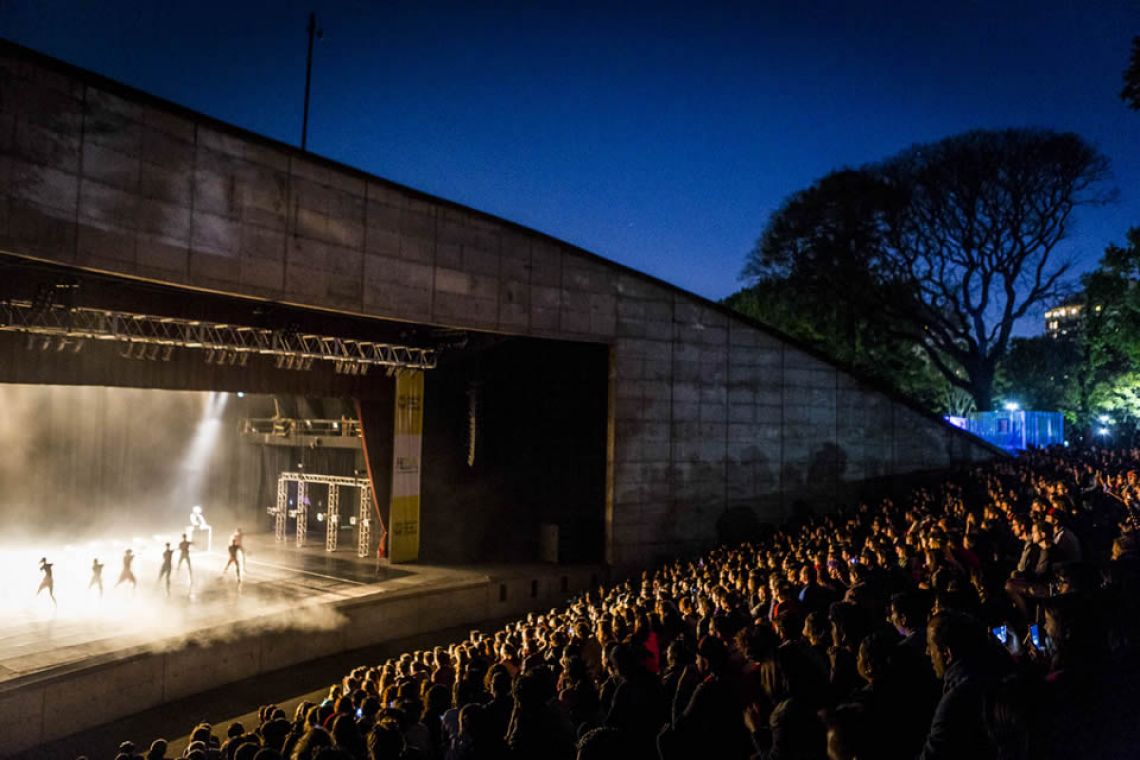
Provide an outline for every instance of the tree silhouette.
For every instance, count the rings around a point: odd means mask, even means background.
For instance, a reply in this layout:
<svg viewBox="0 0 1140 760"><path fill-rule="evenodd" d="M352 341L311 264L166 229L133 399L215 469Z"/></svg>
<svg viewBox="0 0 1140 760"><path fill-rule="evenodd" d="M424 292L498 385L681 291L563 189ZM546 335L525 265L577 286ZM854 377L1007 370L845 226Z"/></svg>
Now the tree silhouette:
<svg viewBox="0 0 1140 760"><path fill-rule="evenodd" d="M813 345L837 362L890 385L931 408L941 408L945 385L914 345L901 343L893 335L890 316L880 308L894 286L884 278L881 257L886 245L887 217L898 212L904 199L874 175L862 170L844 169L830 173L806 189L791 195L773 216L746 261L741 277L752 284L725 300L729 306Z"/></svg>
<svg viewBox="0 0 1140 760"><path fill-rule="evenodd" d="M1048 130L978 130L911 148L879 164L858 169L859 179L817 183L811 204L796 203L797 196L773 216L744 270L757 283L776 271L834 271L832 291L860 311L874 310L894 339L920 348L949 384L969 392L979 410L991 409L996 366L1008 348L1014 324L1036 306L1059 296L1070 262L1057 260L1057 245L1066 238L1076 207L1108 200L1098 189L1108 172L1107 159L1076 135Z"/></svg>
<svg viewBox="0 0 1140 760"><path fill-rule="evenodd" d="M1140 110L1140 36L1133 37L1129 64L1123 73L1124 85L1120 95L1121 99L1133 110Z"/></svg>

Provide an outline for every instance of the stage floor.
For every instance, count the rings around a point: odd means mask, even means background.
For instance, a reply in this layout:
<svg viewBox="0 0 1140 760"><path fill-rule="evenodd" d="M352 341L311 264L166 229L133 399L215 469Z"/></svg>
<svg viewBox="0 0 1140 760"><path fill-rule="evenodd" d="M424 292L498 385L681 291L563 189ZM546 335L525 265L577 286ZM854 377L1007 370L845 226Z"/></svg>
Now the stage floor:
<svg viewBox="0 0 1140 760"><path fill-rule="evenodd" d="M227 554L219 551L193 553L194 579L192 586L185 568L173 575L169 597L157 582L158 564L136 561L137 588L113 585L118 576L109 560L104 575L105 591L102 597L74 582L61 588L57 561L56 606L45 593L36 595L34 578L3 590L4 614L0 616L0 686L91 664L136 649L172 648L190 642L205 643L224 635L227 625L288 613L293 627L321 629L337 624L329 605L378 592L430 588L488 577L478 570L414 565L395 568L357 557L350 547L330 553L319 546L302 548L274 543L272 533L246 536L245 578L239 587L232 567L223 575ZM24 567L33 567L38 558L29 555Z"/></svg>

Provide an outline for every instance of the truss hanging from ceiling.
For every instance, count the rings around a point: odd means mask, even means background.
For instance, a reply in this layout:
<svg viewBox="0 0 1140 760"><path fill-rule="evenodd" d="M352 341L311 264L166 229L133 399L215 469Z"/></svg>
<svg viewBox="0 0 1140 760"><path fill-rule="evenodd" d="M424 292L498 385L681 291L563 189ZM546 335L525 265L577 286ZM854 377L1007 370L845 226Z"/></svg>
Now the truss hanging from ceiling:
<svg viewBox="0 0 1140 760"><path fill-rule="evenodd" d="M175 348L203 350L208 363L244 366L251 355L273 356L277 368L303 370L310 369L315 361L331 362L339 374L366 374L369 367L433 369L437 366L438 350L432 349L318 335L291 330L279 330L89 308L51 305L44 306L21 300L0 301L0 331L28 334L31 347L35 336L45 339L41 347L57 342L59 346L74 347L79 340L113 341L122 344L121 354L126 358L169 359Z"/></svg>

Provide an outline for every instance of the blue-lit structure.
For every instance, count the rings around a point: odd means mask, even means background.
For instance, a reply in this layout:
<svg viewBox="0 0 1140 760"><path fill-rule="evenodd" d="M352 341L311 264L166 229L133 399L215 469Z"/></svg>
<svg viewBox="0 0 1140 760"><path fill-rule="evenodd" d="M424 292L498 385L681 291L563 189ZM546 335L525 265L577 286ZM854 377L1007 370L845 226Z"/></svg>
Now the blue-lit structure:
<svg viewBox="0 0 1140 760"><path fill-rule="evenodd" d="M967 417L946 417L947 421L974 434L995 445L1010 451L1020 451L1030 447L1042 448L1047 446L1064 444L1064 422L1062 412L1028 411L1017 409L1008 409L999 411L973 412Z"/></svg>

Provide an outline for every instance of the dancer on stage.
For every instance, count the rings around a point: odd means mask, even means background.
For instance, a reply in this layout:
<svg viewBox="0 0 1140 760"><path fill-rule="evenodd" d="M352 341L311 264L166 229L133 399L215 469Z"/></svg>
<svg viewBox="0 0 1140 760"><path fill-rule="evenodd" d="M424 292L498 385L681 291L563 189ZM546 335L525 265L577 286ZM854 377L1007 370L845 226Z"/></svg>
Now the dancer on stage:
<svg viewBox="0 0 1140 760"><path fill-rule="evenodd" d="M46 557L40 559L39 568L44 575L36 593L37 596L46 588L52 601L53 607L58 605L54 596L53 564L47 562Z"/></svg>
<svg viewBox="0 0 1140 760"><path fill-rule="evenodd" d="M223 576L232 564L235 568L236 575L239 585L242 581L244 560L244 552L242 546L242 537L241 530L237 529L232 536L230 544L227 548L229 556L228 560L223 570Z"/></svg>
<svg viewBox="0 0 1140 760"><path fill-rule="evenodd" d="M104 564L99 562L98 558L94 558L92 565L92 576L88 586L88 590L97 585L100 597L102 597L104 589L102 575Z"/></svg>
<svg viewBox="0 0 1140 760"><path fill-rule="evenodd" d="M158 579L160 585L165 578L165 592L168 597L170 594L170 589L172 569L173 551L169 542L165 543L165 549L162 554L162 563Z"/></svg>
<svg viewBox="0 0 1140 760"><path fill-rule="evenodd" d="M118 580L115 585L117 587L125 582L130 582L132 589L137 588L137 581L132 570L132 563L135 557L132 550L129 548L124 551L122 562L122 569Z"/></svg>
<svg viewBox="0 0 1140 760"><path fill-rule="evenodd" d="M189 540L184 532L178 545L179 553L179 559L177 569L180 571L184 561L188 569L191 585L193 582L193 573L190 555L190 548L193 542Z"/></svg>

